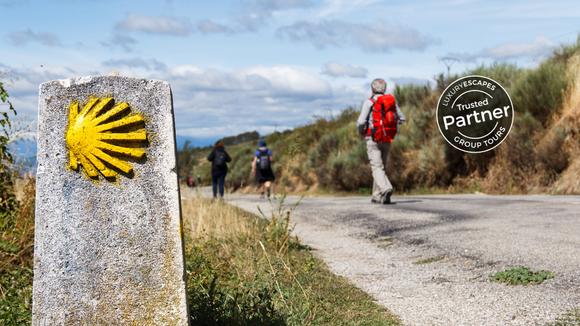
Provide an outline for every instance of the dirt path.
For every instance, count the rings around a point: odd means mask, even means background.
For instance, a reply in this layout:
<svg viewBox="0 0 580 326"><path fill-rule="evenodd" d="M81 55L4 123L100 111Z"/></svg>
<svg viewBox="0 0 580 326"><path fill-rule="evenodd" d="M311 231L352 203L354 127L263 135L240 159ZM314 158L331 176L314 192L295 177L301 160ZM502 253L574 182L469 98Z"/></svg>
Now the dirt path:
<svg viewBox="0 0 580 326"><path fill-rule="evenodd" d="M384 206L370 204L367 197L319 197L303 199L293 215L295 233L323 259L335 273L346 277L400 317L406 325L532 325L552 322L563 313L580 306L580 197L536 196L436 195L395 197L396 205ZM557 273L555 278L534 286L511 286L490 282L489 275L513 265L522 265L535 269L545 269ZM258 205L268 215L273 205L254 196L231 195L228 201L256 214ZM436 261L417 265L419 260L431 258ZM287 202L295 202L297 198L290 197Z"/></svg>

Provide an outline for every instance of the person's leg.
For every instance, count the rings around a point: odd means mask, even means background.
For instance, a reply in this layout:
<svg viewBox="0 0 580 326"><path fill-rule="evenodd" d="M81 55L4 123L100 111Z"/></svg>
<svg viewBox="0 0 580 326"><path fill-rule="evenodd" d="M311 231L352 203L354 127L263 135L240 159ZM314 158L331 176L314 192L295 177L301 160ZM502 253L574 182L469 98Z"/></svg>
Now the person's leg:
<svg viewBox="0 0 580 326"><path fill-rule="evenodd" d="M217 196L217 191L218 179L217 177L212 175L212 184L213 198L216 198Z"/></svg>
<svg viewBox="0 0 580 326"><path fill-rule="evenodd" d="M379 145L379 146L381 153L383 164L383 168L385 172L386 186L387 191L383 200L383 203L388 204L390 204L390 198L392 194L393 190L393 188L387 174L387 166L390 147L391 143L384 143Z"/></svg>
<svg viewBox="0 0 580 326"><path fill-rule="evenodd" d="M385 166L383 162L383 156L378 144L368 138L367 143L367 151L374 181L372 199L378 202L382 202L383 198L386 194L392 188L388 179L385 173Z"/></svg>
<svg viewBox="0 0 580 326"><path fill-rule="evenodd" d="M219 193L221 198L225 197L224 196L225 178L225 174L219 177Z"/></svg>
<svg viewBox="0 0 580 326"><path fill-rule="evenodd" d="M270 198L271 192L271 183L272 185L271 181L266 181L264 184L265 186L267 197Z"/></svg>

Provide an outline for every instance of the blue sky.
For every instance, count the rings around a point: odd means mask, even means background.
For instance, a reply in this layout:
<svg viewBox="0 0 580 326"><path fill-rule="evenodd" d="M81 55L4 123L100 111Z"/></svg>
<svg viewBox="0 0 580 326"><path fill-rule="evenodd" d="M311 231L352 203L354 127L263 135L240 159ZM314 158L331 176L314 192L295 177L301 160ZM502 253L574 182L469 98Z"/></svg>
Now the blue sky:
<svg viewBox="0 0 580 326"><path fill-rule="evenodd" d="M377 77L386 78L391 89L396 83L424 83L445 69L440 57L451 56L462 60L451 68L453 72L460 72L483 63L505 61L532 68L559 45L575 41L580 31L580 3L576 1L486 1L464 0L418 1L334 0L252 0L220 1L56 0L52 1L16 0L0 0L0 78L5 82L22 121L36 121L38 84L48 80L88 75L117 73L122 75L168 80L173 88L177 134L208 142L220 137L251 130L267 133L307 123L317 116L330 116L350 105L358 106L367 95L370 79Z"/></svg>

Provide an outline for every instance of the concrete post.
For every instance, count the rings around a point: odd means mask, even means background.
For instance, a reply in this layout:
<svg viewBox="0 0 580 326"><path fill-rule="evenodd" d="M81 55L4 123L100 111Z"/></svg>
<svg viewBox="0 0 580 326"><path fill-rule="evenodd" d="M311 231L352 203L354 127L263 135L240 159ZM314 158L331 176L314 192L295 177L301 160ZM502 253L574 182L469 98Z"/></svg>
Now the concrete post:
<svg viewBox="0 0 580 326"><path fill-rule="evenodd" d="M174 123L171 91L168 82L113 76L101 76L52 81L40 85L38 135L38 155L33 298L33 325L188 325L178 181L176 171Z"/></svg>

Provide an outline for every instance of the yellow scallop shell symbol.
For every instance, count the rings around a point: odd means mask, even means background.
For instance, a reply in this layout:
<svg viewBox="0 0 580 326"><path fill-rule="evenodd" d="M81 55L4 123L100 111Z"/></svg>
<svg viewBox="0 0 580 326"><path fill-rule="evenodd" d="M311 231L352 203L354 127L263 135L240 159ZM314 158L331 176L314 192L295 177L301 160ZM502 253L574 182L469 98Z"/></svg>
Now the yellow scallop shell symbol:
<svg viewBox="0 0 580 326"><path fill-rule="evenodd" d="M99 173L106 178L115 178L120 171L129 176L133 174L132 164L127 160L131 159L142 159L145 155L145 142L147 138L143 117L139 114L131 114L129 104L125 102L114 104L113 98L109 97L104 98L90 97L79 113L79 102L71 102L69 109L69 122L65 137L67 146L69 150L69 167L74 170L79 170L79 163L87 176L93 179L98 179Z"/></svg>

